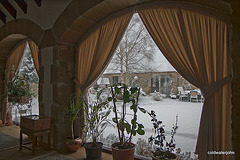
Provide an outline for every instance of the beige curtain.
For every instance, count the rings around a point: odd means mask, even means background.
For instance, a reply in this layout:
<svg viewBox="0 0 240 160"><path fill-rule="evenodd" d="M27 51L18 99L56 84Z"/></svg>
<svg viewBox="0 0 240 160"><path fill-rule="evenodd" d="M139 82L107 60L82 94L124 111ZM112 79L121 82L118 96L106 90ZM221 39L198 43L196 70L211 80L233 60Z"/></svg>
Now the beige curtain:
<svg viewBox="0 0 240 160"><path fill-rule="evenodd" d="M14 49L12 53L9 53L9 56L7 60L6 67L6 78L5 80L6 82L12 78L19 68L20 63L22 59L26 44L26 42L25 42L21 44ZM4 102L2 110L2 114L4 123L7 123L6 120L7 104ZM12 73L11 71L12 69Z"/></svg>
<svg viewBox="0 0 240 160"><path fill-rule="evenodd" d="M31 54L33 59L34 65L36 69L38 76L39 74L39 65L38 54L39 56L38 46L32 41L28 41L29 46L31 51Z"/></svg>
<svg viewBox="0 0 240 160"><path fill-rule="evenodd" d="M230 27L228 23L213 17L185 9L169 8L156 8L154 9L142 9L138 11L141 18L157 45L165 56L174 67L183 77L196 86L200 88L204 96L205 100L202 112L197 144L196 151L200 160L232 159L232 155L215 155L207 154L208 151L232 151L231 136L231 76L231 63L229 47L229 33Z"/></svg>
<svg viewBox="0 0 240 160"><path fill-rule="evenodd" d="M80 42L79 46L79 50L77 56L77 63L76 79L78 84L83 92L96 80L98 76L102 73L109 62L114 52L124 33L126 28L128 25L133 13L129 13L118 17L104 24L92 32L84 39Z"/></svg>
<svg viewBox="0 0 240 160"><path fill-rule="evenodd" d="M19 68L20 63L22 59L26 44L26 42L23 43L14 49L12 53L11 52L7 60L6 67L6 75L7 80L13 76ZM11 68L14 67L14 72L12 73L13 75L11 75Z"/></svg>

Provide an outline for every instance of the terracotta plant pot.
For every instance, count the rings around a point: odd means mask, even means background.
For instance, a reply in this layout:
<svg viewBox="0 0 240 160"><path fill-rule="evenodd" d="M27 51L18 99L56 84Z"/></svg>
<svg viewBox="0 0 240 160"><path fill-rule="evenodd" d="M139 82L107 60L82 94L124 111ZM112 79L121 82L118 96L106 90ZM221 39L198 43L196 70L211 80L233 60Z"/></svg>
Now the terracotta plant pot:
<svg viewBox="0 0 240 160"><path fill-rule="evenodd" d="M112 145L112 151L113 159L116 160L134 160L135 145L132 143L131 142L129 146L131 146L132 147L124 149L119 149L118 147L120 143L118 142L113 144Z"/></svg>
<svg viewBox="0 0 240 160"><path fill-rule="evenodd" d="M87 142L89 143L85 143L84 146L86 154L86 155L85 159L88 160L98 160L102 159L102 149L103 143L99 142L97 142L94 146L94 143L92 142Z"/></svg>
<svg viewBox="0 0 240 160"><path fill-rule="evenodd" d="M82 141L82 139L78 138L74 139L67 139L65 143L65 145L66 149L70 152L75 152L80 148Z"/></svg>
<svg viewBox="0 0 240 160"><path fill-rule="evenodd" d="M152 155L152 160L178 160L178 156L174 153L166 152L162 151L159 151L152 153L151 157ZM161 157L163 158L160 158Z"/></svg>

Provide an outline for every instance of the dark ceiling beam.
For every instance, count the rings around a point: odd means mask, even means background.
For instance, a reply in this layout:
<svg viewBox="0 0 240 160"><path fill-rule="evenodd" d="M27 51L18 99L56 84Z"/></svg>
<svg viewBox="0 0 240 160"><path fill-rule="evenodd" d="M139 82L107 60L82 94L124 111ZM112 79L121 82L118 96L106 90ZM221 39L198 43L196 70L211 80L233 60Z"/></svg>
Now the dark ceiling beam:
<svg viewBox="0 0 240 160"><path fill-rule="evenodd" d="M34 0L35 2L38 6L39 8L41 5L41 0Z"/></svg>
<svg viewBox="0 0 240 160"><path fill-rule="evenodd" d="M0 18L3 23L6 23L6 16L0 9Z"/></svg>
<svg viewBox="0 0 240 160"><path fill-rule="evenodd" d="M11 14L14 19L16 19L16 12L17 12L13 6L7 1L9 0L1 0L0 2L7 11Z"/></svg>
<svg viewBox="0 0 240 160"><path fill-rule="evenodd" d="M25 14L27 14L27 3L23 0L15 0L15 1Z"/></svg>

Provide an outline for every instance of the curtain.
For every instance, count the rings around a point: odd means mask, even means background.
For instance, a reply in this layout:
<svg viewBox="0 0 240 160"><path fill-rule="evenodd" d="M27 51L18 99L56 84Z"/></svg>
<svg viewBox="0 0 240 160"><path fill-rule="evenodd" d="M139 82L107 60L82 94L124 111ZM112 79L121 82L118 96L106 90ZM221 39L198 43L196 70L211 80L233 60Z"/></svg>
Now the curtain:
<svg viewBox="0 0 240 160"><path fill-rule="evenodd" d="M196 151L200 160L231 159L232 155L214 155L208 154L208 151L232 151L231 136L231 60L229 40L230 24L214 17L185 9L175 8L155 8L153 9L143 9L137 10L140 16L147 29L157 45L167 59L180 74L191 83L200 89L205 99L202 111Z"/></svg>
<svg viewBox="0 0 240 160"><path fill-rule="evenodd" d="M124 15L123 15L113 19L102 25L94 30L83 39L80 41L77 55L76 64L76 81L75 79L76 85L82 90L82 94L86 95L87 89L98 77L104 70L110 61L116 48L120 41L131 19L133 13L129 13ZM84 141L86 139L82 133L82 129L84 129L84 123L85 125L84 117L84 113L81 109L79 118L75 122L75 135L79 135ZM78 88L76 91L79 96Z"/></svg>
<svg viewBox="0 0 240 160"><path fill-rule="evenodd" d="M11 54L10 52L10 55L7 60L6 67L6 77L7 79L5 80L9 80L16 72L19 68L20 63L22 59L26 44L26 42L24 42L15 49L14 50ZM12 71L13 73L11 73L11 69L15 69ZM12 75L10 74L14 74Z"/></svg>
<svg viewBox="0 0 240 160"><path fill-rule="evenodd" d="M31 51L31 54L33 59L34 65L36 69L38 76L39 74L39 65L38 54L39 56L38 46L32 41L28 41L29 46Z"/></svg>
<svg viewBox="0 0 240 160"><path fill-rule="evenodd" d="M89 34L88 36L79 43L79 48L77 56L77 61L76 66L77 64L76 79L77 83L83 92L94 82L103 71L108 64L116 48L122 37L125 32L125 30L128 25L133 13L128 13L118 17L102 25Z"/></svg>
<svg viewBox="0 0 240 160"><path fill-rule="evenodd" d="M5 80L6 82L11 79L18 70L19 68L20 63L22 59L26 44L26 42L25 42L21 44L15 48L12 52L13 53L9 53L9 56L7 60L6 67L6 78ZM2 106L3 106L2 109L2 116L3 122L7 124L9 122L6 122L6 116L7 108L7 104L4 102Z"/></svg>

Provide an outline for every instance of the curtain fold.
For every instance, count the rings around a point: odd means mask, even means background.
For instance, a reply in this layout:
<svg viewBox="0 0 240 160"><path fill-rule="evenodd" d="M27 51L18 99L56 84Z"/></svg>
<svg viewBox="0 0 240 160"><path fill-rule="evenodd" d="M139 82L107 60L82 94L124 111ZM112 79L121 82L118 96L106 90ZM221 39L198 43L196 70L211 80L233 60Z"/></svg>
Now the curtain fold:
<svg viewBox="0 0 240 160"><path fill-rule="evenodd" d="M112 57L114 52L122 37L132 17L133 13L128 13L118 17L104 24L100 27L96 29L84 39L79 43L79 46L76 65L77 65L76 78L77 83L83 92L93 83L104 70L108 64Z"/></svg>
<svg viewBox="0 0 240 160"><path fill-rule="evenodd" d="M11 79L19 69L20 62L21 62L26 45L26 42L25 42L21 44L14 49L12 53L9 53L9 54L6 65L6 73L5 81L7 84L7 81ZM5 101L2 106L3 106L2 109L2 114L4 123L8 123L6 121L7 108L7 104Z"/></svg>
<svg viewBox="0 0 240 160"><path fill-rule="evenodd" d="M28 41L29 46L31 51L32 58L33 58L34 65L36 69L38 76L39 74L39 63L38 54L39 56L38 46L32 41Z"/></svg>
<svg viewBox="0 0 240 160"><path fill-rule="evenodd" d="M156 8L152 9L143 9L137 10L140 16L147 29L157 45L167 59L180 74L191 83L201 89L205 96L209 91L214 90L214 94L205 97L200 124L196 152L198 155L200 160L231 159L232 155L216 155L206 154L210 151L232 151L231 134L231 78L225 78L231 76L231 60L229 40L230 25L228 23L213 17L185 9L175 8ZM225 83L219 82L223 79L228 79L223 82ZM210 85L215 83L219 85Z"/></svg>
<svg viewBox="0 0 240 160"><path fill-rule="evenodd" d="M15 74L16 72L19 68L20 63L22 59L24 51L26 46L26 42L23 43L16 48L11 54L10 52L10 55L7 60L6 67L6 77L7 79L5 80L8 80L12 77L10 76L14 76L15 75L11 75L11 70L13 66L14 68L14 70L12 74Z"/></svg>

